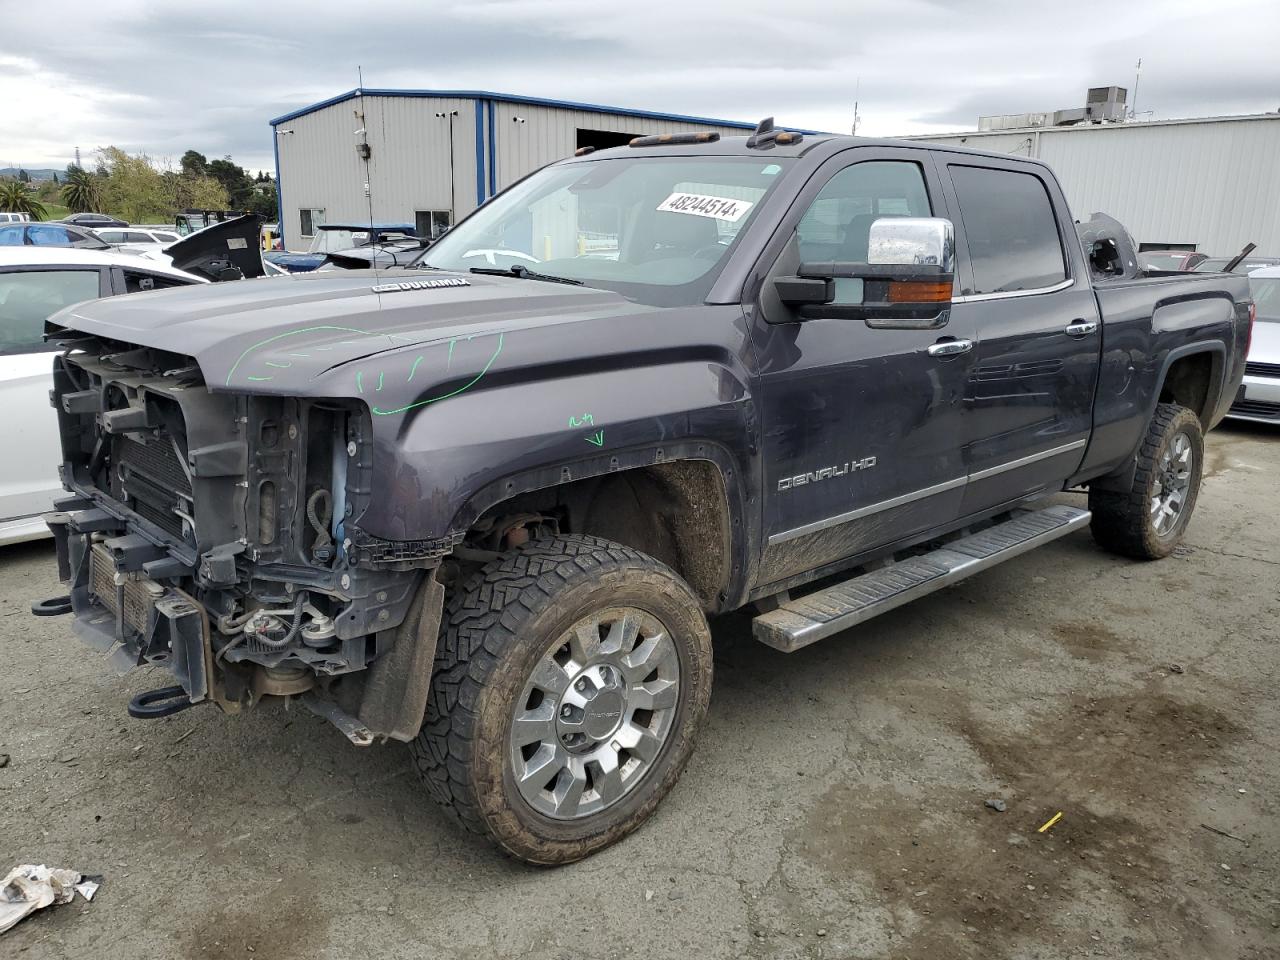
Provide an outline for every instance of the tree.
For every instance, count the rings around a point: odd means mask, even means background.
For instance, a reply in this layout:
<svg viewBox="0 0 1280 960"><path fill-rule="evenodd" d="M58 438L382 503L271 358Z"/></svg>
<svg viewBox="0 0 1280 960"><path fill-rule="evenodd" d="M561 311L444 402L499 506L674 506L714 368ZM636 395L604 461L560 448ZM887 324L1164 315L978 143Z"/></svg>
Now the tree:
<svg viewBox="0 0 1280 960"><path fill-rule="evenodd" d="M248 206L252 194L253 186L252 181L244 169L235 163L229 155L221 159L216 159L208 163L208 174L217 180L225 189L231 203L235 209L242 209Z"/></svg>
<svg viewBox="0 0 1280 960"><path fill-rule="evenodd" d="M71 163L67 168L61 194L64 204L73 212L95 212L99 204L100 198L98 184L94 175Z"/></svg>
<svg viewBox="0 0 1280 960"><path fill-rule="evenodd" d="M59 184L59 176L55 170L52 177L53 184Z"/></svg>
<svg viewBox="0 0 1280 960"><path fill-rule="evenodd" d="M184 174L166 173L165 176L172 194L176 210L191 209L226 209L228 202L227 193L218 181L206 175L190 176Z"/></svg>
<svg viewBox="0 0 1280 960"><path fill-rule="evenodd" d="M180 161L181 172L184 176L193 177L204 176L208 174L208 164L206 156L190 148L183 155Z"/></svg>
<svg viewBox="0 0 1280 960"><path fill-rule="evenodd" d="M30 183L31 178L28 172L24 168L19 168L17 175L17 180L23 183Z"/></svg>
<svg viewBox="0 0 1280 960"><path fill-rule="evenodd" d="M13 180L0 181L0 209L7 212L22 213L28 214L32 219L39 220L44 218L46 213L45 207L40 203L32 189L24 182Z"/></svg>
<svg viewBox="0 0 1280 960"><path fill-rule="evenodd" d="M277 196L274 185L267 185L262 189L253 191L246 206L247 212L258 214L270 220L275 220L278 215Z"/></svg>
<svg viewBox="0 0 1280 960"><path fill-rule="evenodd" d="M103 176L102 187L102 206L114 215L135 222L166 222L173 216L173 202L163 176L144 154L131 155L113 146L100 148L98 164Z"/></svg>

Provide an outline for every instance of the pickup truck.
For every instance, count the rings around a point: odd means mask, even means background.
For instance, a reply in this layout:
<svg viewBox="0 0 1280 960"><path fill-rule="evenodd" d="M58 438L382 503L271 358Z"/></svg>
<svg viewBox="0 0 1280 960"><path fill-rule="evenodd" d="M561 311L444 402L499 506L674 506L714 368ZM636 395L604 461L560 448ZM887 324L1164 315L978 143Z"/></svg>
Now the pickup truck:
<svg viewBox="0 0 1280 960"><path fill-rule="evenodd" d="M63 345L54 369L67 495L48 518L69 595L40 602L36 613L73 615L73 632L133 665L162 666L174 679L130 702L131 715L150 718L209 702L228 712L295 698L332 722L353 744L405 740L428 792L468 828L529 863L569 863L616 841L643 822L679 777L707 712L713 671L709 616L749 607L757 640L791 652L1087 525L1102 548L1143 560L1168 556L1185 534L1202 477L1204 433L1224 416L1240 384L1253 313L1245 276L1140 273L1122 230L1079 233L1051 169L1033 160L922 144L788 133L766 122L749 138L688 134L640 138L623 147L579 154L529 175L462 221L406 269L302 274L259 284L217 284L79 304L53 316L48 335ZM1043 500L1068 488L1088 489L1088 509Z"/></svg>

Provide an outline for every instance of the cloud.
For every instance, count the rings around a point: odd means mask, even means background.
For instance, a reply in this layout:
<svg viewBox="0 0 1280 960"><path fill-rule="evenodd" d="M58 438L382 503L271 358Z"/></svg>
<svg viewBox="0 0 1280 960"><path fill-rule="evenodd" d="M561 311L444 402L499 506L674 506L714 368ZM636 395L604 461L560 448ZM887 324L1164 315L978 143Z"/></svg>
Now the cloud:
<svg viewBox="0 0 1280 960"><path fill-rule="evenodd" d="M1280 8L1268 0L1167 0L1157 5L1082 0L1073 4L1003 0L795 0L783 5L761 0L659 0L602 6L597 0L483 0L452 6L406 0L366 0L360 3L225 0L215 6L119 0L111 4L83 5L51 31L47 9L27 3L6 10L6 50L22 53L0 59L0 101L8 106L3 162L49 167L66 163L77 144L86 152L107 143L165 158L193 148L211 156L229 154L253 170L271 166L269 118L354 87L359 64L369 87L485 89L745 120L772 114L788 124L847 133L857 92L863 134L882 136L974 128L979 114L1045 111L1082 105L1087 86L1130 85L1137 57L1144 63L1138 106L1162 117L1280 110L1280 61L1272 55L1280 36Z"/></svg>

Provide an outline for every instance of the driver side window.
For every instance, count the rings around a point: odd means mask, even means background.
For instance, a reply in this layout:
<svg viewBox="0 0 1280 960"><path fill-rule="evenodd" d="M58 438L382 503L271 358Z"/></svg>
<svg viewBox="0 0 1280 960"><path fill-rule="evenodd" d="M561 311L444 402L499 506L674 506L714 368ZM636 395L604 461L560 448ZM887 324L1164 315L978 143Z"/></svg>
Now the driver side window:
<svg viewBox="0 0 1280 960"><path fill-rule="evenodd" d="M868 161L850 166L836 173L823 188L797 225L796 232L801 263L832 261L866 263L871 224L881 217L930 217L932 212L921 165L908 161ZM862 280L838 278L835 282L835 303L858 304L863 300Z"/></svg>

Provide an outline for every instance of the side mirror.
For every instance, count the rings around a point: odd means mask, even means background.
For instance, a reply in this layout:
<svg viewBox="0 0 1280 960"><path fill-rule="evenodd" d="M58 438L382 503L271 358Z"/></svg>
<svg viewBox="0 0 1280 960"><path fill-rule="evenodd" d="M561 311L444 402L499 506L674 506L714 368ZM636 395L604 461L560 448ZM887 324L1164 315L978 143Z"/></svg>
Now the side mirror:
<svg viewBox="0 0 1280 960"><path fill-rule="evenodd" d="M948 322L954 277L954 233L951 221L941 218L886 217L875 220L870 226L867 262L826 262L801 264L798 277L779 277L773 282L780 300L795 308L799 319L861 319L872 328L931 329L943 326ZM833 303L836 279L857 279L863 282L862 303Z"/></svg>

